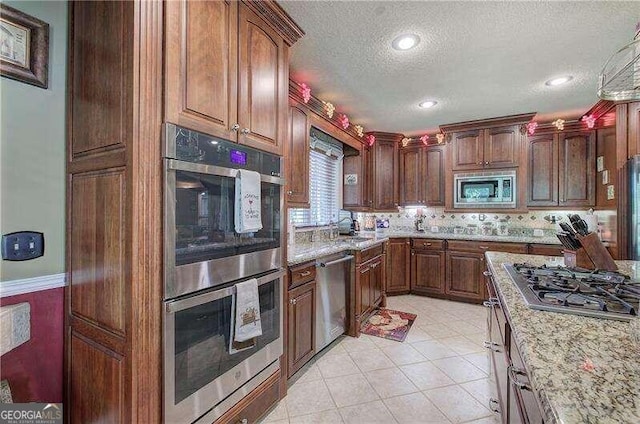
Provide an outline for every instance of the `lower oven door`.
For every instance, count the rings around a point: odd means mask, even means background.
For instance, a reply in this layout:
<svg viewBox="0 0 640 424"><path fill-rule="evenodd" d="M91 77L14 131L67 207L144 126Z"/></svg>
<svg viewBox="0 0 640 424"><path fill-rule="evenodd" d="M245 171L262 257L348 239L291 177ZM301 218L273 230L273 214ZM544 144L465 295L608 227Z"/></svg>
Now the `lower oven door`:
<svg viewBox="0 0 640 424"><path fill-rule="evenodd" d="M280 270L258 278L258 284L262 335L256 338L254 347L231 354L229 345L233 340L232 318L235 292L235 285L166 302L164 306L164 345L165 423L191 423L214 407L280 357L283 351L282 342L283 323L282 319L283 276L285 272Z"/></svg>

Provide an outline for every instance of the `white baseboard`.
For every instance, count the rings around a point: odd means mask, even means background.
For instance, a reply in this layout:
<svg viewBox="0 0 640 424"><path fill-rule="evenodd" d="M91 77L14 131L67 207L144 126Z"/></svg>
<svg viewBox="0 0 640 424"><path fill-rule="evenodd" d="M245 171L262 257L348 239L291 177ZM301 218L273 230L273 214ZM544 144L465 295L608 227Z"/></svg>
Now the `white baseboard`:
<svg viewBox="0 0 640 424"><path fill-rule="evenodd" d="M0 281L0 296L1 298L56 288L62 287L66 286L65 273L58 274L48 275L43 276L23 279L4 281Z"/></svg>

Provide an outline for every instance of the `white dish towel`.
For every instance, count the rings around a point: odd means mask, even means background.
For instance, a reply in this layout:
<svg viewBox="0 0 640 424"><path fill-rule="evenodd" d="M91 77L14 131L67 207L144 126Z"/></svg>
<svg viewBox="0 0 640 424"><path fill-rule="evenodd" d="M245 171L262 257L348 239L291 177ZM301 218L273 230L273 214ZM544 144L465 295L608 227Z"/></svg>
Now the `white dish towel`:
<svg viewBox="0 0 640 424"><path fill-rule="evenodd" d="M257 281L256 279L251 279L246 281L236 284L235 321L235 329L234 340L238 342L242 342L262 335L262 331L260 317L259 295Z"/></svg>
<svg viewBox="0 0 640 424"><path fill-rule="evenodd" d="M239 170L236 177L235 192L235 199L236 197L234 224L235 222L235 230L238 234L255 232L263 228L261 217L261 189L260 174L254 171L243 170Z"/></svg>

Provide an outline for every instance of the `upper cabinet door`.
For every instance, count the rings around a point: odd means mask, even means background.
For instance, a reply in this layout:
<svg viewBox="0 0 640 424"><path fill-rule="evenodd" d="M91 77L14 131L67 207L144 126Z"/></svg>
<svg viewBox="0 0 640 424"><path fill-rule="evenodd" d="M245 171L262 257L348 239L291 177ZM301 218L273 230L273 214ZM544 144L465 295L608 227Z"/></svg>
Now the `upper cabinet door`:
<svg viewBox="0 0 640 424"><path fill-rule="evenodd" d="M282 38L262 19L242 4L239 11L239 93L238 112L240 128L239 143L277 154L282 154L287 121L288 77L287 59L287 49Z"/></svg>
<svg viewBox="0 0 640 424"><path fill-rule="evenodd" d="M234 1L183 1L171 1L166 3L166 35L165 39L166 61L166 74L172 77L165 78L166 92L166 106L165 113L166 121L205 133L235 141L238 133L232 128L237 121L237 23L238 3Z"/></svg>
<svg viewBox="0 0 640 424"><path fill-rule="evenodd" d="M521 137L518 126L510 126L506 127L490 128L484 130L484 162L483 164L485 168L496 168L513 167L518 166L520 153Z"/></svg>
<svg viewBox="0 0 640 424"><path fill-rule="evenodd" d="M594 131L587 133L559 133L559 206L593 206L595 202L595 142Z"/></svg>
<svg viewBox="0 0 640 424"><path fill-rule="evenodd" d="M399 186L400 196L399 200L402 205L413 205L420 204L423 200L423 194L421 189L424 183L424 177L422 171L422 149L413 147L400 150L400 166L399 164L400 177Z"/></svg>
<svg viewBox="0 0 640 424"><path fill-rule="evenodd" d="M310 127L308 118L305 110L297 106L293 105L289 107L290 116L289 135L287 139L285 156L286 160L285 169L287 170L285 181L288 206L305 207L309 207L309 135Z"/></svg>
<svg viewBox="0 0 640 424"><path fill-rule="evenodd" d="M397 177L398 149L398 144L394 141L380 140L375 143L373 150L373 165L372 174L374 179L372 188L374 197L374 210L387 210L396 209L398 205L398 198L397 194L398 190Z"/></svg>
<svg viewBox="0 0 640 424"><path fill-rule="evenodd" d="M557 138L552 134L545 134L529 138L529 152L528 156L529 164L528 187L528 206L554 206L558 204L558 147Z"/></svg>
<svg viewBox="0 0 640 424"><path fill-rule="evenodd" d="M483 147L482 130L476 130L459 133L454 133L452 142L453 158L452 166L453 170L476 169L483 168Z"/></svg>
<svg viewBox="0 0 640 424"><path fill-rule="evenodd" d="M423 162L425 169L424 173L425 177L423 182L424 186L424 204L431 206L439 206L444 205L445 200L444 185L444 146L435 146L425 149Z"/></svg>

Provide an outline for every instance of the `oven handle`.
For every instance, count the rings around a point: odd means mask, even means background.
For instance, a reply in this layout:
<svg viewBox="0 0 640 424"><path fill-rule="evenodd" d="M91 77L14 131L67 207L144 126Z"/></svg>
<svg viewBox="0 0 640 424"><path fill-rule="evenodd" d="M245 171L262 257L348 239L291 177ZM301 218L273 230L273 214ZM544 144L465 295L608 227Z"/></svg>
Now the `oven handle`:
<svg viewBox="0 0 640 424"><path fill-rule="evenodd" d="M184 299L169 302L165 304L166 312L170 314L216 300L233 295L236 291L235 284L226 288L209 292ZM257 279L258 286L260 286L271 281L282 278L286 272L285 270L279 270L264 276Z"/></svg>
<svg viewBox="0 0 640 424"><path fill-rule="evenodd" d="M236 178L239 169L221 167L219 166L194 163L190 162L180 161L173 159L167 159L167 168L171 170L178 170L217 176L232 178ZM263 182L279 185L284 185L284 179L277 176L272 176L260 174L261 180Z"/></svg>

